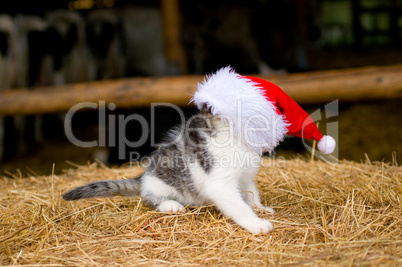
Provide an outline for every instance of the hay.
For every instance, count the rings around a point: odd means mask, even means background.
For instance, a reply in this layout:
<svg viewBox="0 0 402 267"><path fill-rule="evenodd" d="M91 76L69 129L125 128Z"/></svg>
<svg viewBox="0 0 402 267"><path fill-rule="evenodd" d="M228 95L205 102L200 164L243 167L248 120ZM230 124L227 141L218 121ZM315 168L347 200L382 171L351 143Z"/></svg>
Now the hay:
<svg viewBox="0 0 402 267"><path fill-rule="evenodd" d="M137 198L116 197L109 199L93 199L67 203L61 199L61 193L74 186L101 179L117 179L134 176L142 172L140 167L112 169L94 164L71 169L58 176L15 178L1 178L0 233L0 264L33 265L127 266L138 265L233 265L270 264L322 266L356 265L393 266L402 264L402 168L391 164L366 162L366 164L344 161L336 165L300 159L288 160L282 167L275 167L273 162L266 158L257 178L263 202L277 210L274 215L259 212L260 216L273 221L275 229L271 234L254 236L231 222L212 207L188 208L188 213L176 215L159 213L146 206Z"/></svg>

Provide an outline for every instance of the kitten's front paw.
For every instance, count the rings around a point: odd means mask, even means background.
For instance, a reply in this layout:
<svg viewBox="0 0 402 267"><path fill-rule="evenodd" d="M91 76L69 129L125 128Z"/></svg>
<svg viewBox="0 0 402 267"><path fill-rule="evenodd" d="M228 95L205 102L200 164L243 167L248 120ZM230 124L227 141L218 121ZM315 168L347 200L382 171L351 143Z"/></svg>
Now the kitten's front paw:
<svg viewBox="0 0 402 267"><path fill-rule="evenodd" d="M242 226L244 227L244 228L254 234L264 234L270 232L273 228L273 226L271 222L267 220L260 219L260 220L254 222L250 224Z"/></svg>
<svg viewBox="0 0 402 267"><path fill-rule="evenodd" d="M163 201L157 208L158 211L163 212L173 213L184 212L185 207L181 204L179 202L172 200L165 200L167 201Z"/></svg>

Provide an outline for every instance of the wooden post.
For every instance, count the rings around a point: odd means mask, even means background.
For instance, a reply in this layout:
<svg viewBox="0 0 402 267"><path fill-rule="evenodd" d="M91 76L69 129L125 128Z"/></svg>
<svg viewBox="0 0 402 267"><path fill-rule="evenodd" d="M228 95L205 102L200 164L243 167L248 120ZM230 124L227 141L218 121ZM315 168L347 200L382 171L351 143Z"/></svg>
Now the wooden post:
<svg viewBox="0 0 402 267"><path fill-rule="evenodd" d="M0 115L35 114L67 111L76 104L87 102L97 103L102 100L124 108L149 106L151 103L166 102L185 107L196 90L197 83L204 81L204 76L196 76L176 76L156 78L132 78L72 84L59 86L34 88L33 90L20 89L0 91ZM351 69L324 71L276 76L253 75L270 81L278 85L296 101L300 104L309 104L326 103L337 99L344 102L349 101L357 101L375 99L402 98L402 65L380 67L370 67Z"/></svg>
<svg viewBox="0 0 402 267"><path fill-rule="evenodd" d="M179 0L160 0L161 8L163 25L165 53L167 60L181 71L181 73L186 73L186 66L187 64L186 59L185 52L181 43L181 16L180 11Z"/></svg>

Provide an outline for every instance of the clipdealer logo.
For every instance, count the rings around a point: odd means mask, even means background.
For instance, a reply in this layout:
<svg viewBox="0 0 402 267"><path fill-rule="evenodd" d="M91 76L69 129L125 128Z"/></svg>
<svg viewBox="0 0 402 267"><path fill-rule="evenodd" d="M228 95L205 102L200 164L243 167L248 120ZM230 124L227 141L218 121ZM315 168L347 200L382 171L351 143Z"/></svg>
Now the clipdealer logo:
<svg viewBox="0 0 402 267"><path fill-rule="evenodd" d="M117 109L114 103L106 104L105 100L98 103L88 102L80 103L72 107L67 113L65 117L64 126L66 136L71 143L79 147L89 148L90 147L118 147L118 159L125 159L128 148L139 148L149 140L152 147L158 147L163 144L155 142L155 130L157 126L155 122L156 109L160 107L167 107L173 109L179 116L181 125L189 124L196 116L187 120L182 110L176 105L169 103L152 103L150 106L151 111L149 120L137 113L128 115L118 114L109 114ZM72 124L73 117L79 110L90 109L97 110L99 123L98 132L98 137L96 140L86 141L79 140L74 134ZM324 121L327 134L331 135L338 144L338 124L339 104L337 100L327 104L322 108L316 110L309 116L315 121ZM276 121L269 118L256 118L255 117L246 118L240 125L244 125L243 129L235 129L242 132L246 138L246 142L250 142L247 138L249 133L265 131L271 130L275 134ZM338 147L331 155L325 155L314 148L302 138L303 145L309 152L314 154L317 158L330 163L338 163ZM126 129L131 122L135 122L141 134L138 140L130 140L126 135ZM228 138L221 143L216 143L213 139L213 145L217 147L233 146L240 145L232 132L229 133ZM254 128L249 126L250 121L255 119L265 122L266 128ZM171 142L172 145L177 142L182 138L190 138L184 135L183 127L182 130ZM231 125L230 118L224 118L228 125ZM241 120L241 105L239 105L239 117ZM229 131L230 127L218 130ZM129 159L138 161L138 157ZM264 146L264 144L258 144L250 143L253 145L259 145ZM320 128L324 128L322 123Z"/></svg>

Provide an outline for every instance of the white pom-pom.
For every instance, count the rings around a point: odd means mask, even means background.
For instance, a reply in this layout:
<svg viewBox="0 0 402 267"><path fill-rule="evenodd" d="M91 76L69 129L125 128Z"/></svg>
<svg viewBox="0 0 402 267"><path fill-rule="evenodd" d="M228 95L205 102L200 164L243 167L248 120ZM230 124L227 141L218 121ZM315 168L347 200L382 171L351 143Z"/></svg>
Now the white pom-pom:
<svg viewBox="0 0 402 267"><path fill-rule="evenodd" d="M323 153L326 154L330 154L334 151L336 144L336 143L333 137L326 135L325 134L319 142L318 140L317 146L318 150Z"/></svg>

